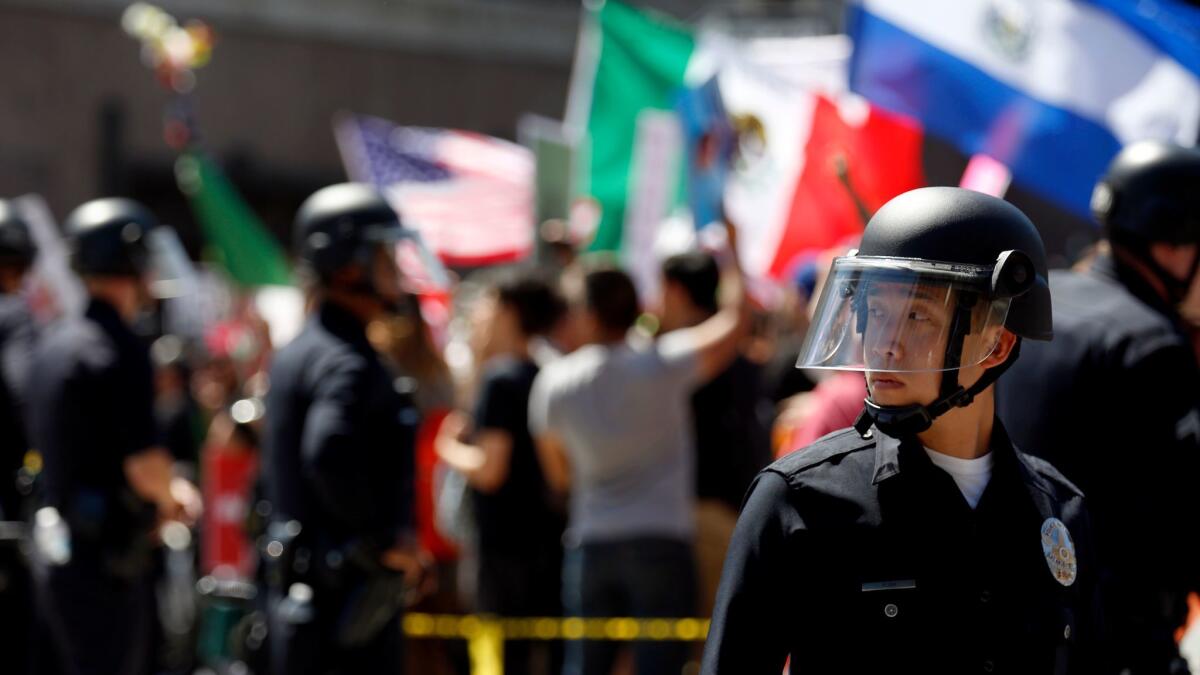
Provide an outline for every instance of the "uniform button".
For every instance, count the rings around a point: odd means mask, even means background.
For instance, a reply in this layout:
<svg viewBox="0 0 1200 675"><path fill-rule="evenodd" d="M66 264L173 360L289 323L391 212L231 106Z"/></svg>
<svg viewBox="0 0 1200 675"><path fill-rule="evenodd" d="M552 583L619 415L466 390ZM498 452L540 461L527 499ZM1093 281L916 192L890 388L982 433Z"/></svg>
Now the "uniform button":
<svg viewBox="0 0 1200 675"><path fill-rule="evenodd" d="M987 673L992 673L995 669L995 663L991 660L985 660L982 665L983 671Z"/></svg>
<svg viewBox="0 0 1200 675"><path fill-rule="evenodd" d="M981 604L986 604L990 602L992 596L990 591L984 590L979 594L979 600Z"/></svg>
<svg viewBox="0 0 1200 675"><path fill-rule="evenodd" d="M897 616L899 611L897 605L893 603L888 603L890 604L885 605L884 610L885 615L889 618L893 618Z"/></svg>
<svg viewBox="0 0 1200 675"><path fill-rule="evenodd" d="M1072 632L1071 626L1069 624L1064 627L1064 639L1069 640L1071 636Z"/></svg>

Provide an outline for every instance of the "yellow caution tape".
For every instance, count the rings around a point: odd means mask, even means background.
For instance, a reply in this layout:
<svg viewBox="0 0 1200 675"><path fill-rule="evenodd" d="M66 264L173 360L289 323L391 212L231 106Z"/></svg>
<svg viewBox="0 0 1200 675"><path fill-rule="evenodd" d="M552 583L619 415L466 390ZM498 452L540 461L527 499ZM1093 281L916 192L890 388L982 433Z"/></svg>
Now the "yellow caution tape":
<svg viewBox="0 0 1200 675"><path fill-rule="evenodd" d="M710 623L709 619L691 618L656 618L652 619L614 618L543 617L513 618L473 615L443 615L420 613L408 613L403 618L404 633L409 637L477 640L483 637L486 644L496 640L576 640L580 639L618 641L702 641L706 638Z"/></svg>
<svg viewBox="0 0 1200 675"><path fill-rule="evenodd" d="M480 621L471 617L465 617L461 620L465 623L474 619L474 621L463 630L470 630L475 634L468 641L468 651L471 667L471 675L503 675L504 667L504 637L501 626L497 622Z"/></svg>

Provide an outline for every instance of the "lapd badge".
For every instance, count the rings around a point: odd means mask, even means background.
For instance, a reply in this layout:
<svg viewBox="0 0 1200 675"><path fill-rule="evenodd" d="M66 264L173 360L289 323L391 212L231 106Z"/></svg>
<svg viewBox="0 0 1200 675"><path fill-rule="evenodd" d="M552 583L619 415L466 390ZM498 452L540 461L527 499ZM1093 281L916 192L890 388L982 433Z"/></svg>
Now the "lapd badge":
<svg viewBox="0 0 1200 675"><path fill-rule="evenodd" d="M1069 586L1074 583L1077 575L1077 561L1074 546L1067 527L1061 520L1052 517L1045 520L1041 527L1041 540L1044 555L1051 572L1056 580L1064 586Z"/></svg>

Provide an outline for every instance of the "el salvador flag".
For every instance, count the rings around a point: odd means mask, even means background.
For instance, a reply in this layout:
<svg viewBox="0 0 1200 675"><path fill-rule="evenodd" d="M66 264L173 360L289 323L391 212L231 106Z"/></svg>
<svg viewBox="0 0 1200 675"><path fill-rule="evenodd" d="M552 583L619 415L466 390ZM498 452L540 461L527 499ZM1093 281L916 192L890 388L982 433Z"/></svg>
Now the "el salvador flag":
<svg viewBox="0 0 1200 675"><path fill-rule="evenodd" d="M1184 145L1195 145L1200 127L1200 9L1175 0L858 0L850 9L848 28L855 45L850 67L850 87L881 107L919 119L928 133L948 139L967 155L986 154L1010 167L1015 181L1071 212L1087 218L1093 185L1122 145L1148 138L1169 139Z"/></svg>

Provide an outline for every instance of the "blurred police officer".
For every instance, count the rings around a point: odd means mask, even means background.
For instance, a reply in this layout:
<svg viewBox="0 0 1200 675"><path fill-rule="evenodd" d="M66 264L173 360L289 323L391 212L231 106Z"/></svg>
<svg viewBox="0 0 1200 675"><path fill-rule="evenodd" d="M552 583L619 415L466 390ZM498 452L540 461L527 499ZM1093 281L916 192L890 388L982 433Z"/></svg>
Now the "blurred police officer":
<svg viewBox="0 0 1200 675"><path fill-rule="evenodd" d="M270 635L272 668L279 674L401 672L399 614L404 598L404 577L420 573L409 539L412 520L413 442L417 414L409 399L400 393L367 337L367 325L394 312L404 299L393 251L402 230L397 215L374 189L358 184L340 184L317 191L300 207L295 224L295 244L315 310L301 334L275 356L267 402L265 488L273 508L267 554L271 587Z"/></svg>
<svg viewBox="0 0 1200 675"><path fill-rule="evenodd" d="M27 569L18 546L23 514L23 491L18 483L25 456L29 448L21 412L27 371L31 362L36 330L29 309L21 293L26 275L36 255L36 248L27 225L10 202L0 199L0 518L5 524L0 530L0 653L5 654L5 664L15 672L25 672L28 651L32 596Z"/></svg>
<svg viewBox="0 0 1200 675"><path fill-rule="evenodd" d="M11 202L0 198L0 464L0 519L14 521L20 518L20 496L17 486L18 472L22 465L28 446L20 409L23 398L23 390L32 357L36 332L31 313L21 293L27 273L36 255L36 247L28 227Z"/></svg>
<svg viewBox="0 0 1200 675"><path fill-rule="evenodd" d="M82 279L89 299L83 315L64 317L39 343L30 373L28 400L30 440L44 458L39 491L42 507L34 515L35 569L44 613L65 673L146 673L151 617L152 588L149 582L154 529L159 522L170 519L194 520L199 504L195 489L173 475L171 456L159 444L154 422L153 385L148 348L130 328L147 298L148 257L144 240L157 221L145 207L131 200L113 198L90 201L76 209L64 223L74 267Z"/></svg>
<svg viewBox="0 0 1200 675"><path fill-rule="evenodd" d="M1087 518L1081 494L1052 467L1015 449L994 414L992 385L1017 357L1022 339L1050 340L1052 329L1043 245L1034 227L1020 211L999 199L957 188L926 188L903 194L885 205L868 223L858 252L834 261L801 356L800 367L865 371L870 393L856 427L831 434L760 472L747 498L730 548L705 653L703 673L777 675L790 654L792 672L809 673L1089 673L1096 632L1095 570L1092 564Z"/></svg>
<svg viewBox="0 0 1200 675"><path fill-rule="evenodd" d="M1093 514L1113 640L1112 672L1153 673L1186 672L1172 635L1185 618L1187 590L1200 588L1200 566L1193 485L1200 472L1199 416L1200 376L1186 329L1176 309L1196 275L1200 237L1200 151L1154 140L1130 145L1116 157L1095 190L1092 206L1106 236L1108 247L1086 271L1053 274L1055 342L1032 346L999 389L998 409L1018 445L1053 462L1086 493Z"/></svg>

